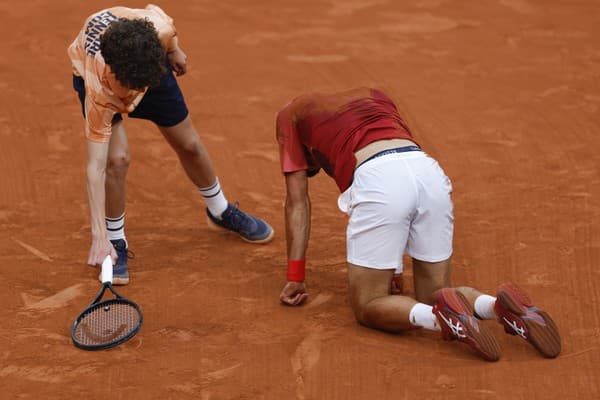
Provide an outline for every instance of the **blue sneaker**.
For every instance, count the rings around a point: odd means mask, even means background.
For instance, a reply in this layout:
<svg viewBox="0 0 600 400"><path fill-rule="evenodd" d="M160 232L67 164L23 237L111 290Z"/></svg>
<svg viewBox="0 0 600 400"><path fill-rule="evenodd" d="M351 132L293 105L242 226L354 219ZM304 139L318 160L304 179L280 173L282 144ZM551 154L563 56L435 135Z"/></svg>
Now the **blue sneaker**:
<svg viewBox="0 0 600 400"><path fill-rule="evenodd" d="M230 203L227 208L222 214L220 219L213 216L208 209L206 210L208 218L209 227L216 229L225 229L239 234L243 240L253 243L266 243L272 240L274 235L274 231L271 226L264 221L258 218L247 214L239 209L239 205L236 201L235 205Z"/></svg>
<svg viewBox="0 0 600 400"><path fill-rule="evenodd" d="M116 263L113 268L113 285L126 285L129 283L128 264L128 259L134 259L134 253L128 250L126 241L123 239L119 239L115 240L110 240L117 253L118 258ZM99 278L101 281L101 273Z"/></svg>

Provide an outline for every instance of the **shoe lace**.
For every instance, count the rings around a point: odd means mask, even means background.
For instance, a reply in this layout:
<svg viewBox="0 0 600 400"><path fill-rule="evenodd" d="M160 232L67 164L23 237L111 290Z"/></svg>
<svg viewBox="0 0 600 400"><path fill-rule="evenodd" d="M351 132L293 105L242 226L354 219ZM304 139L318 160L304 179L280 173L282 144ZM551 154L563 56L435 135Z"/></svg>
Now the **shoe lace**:
<svg viewBox="0 0 600 400"><path fill-rule="evenodd" d="M250 223L250 219L244 212L239 209L239 202L236 201L234 204L232 209L230 213L229 220L231 227L236 231L240 231L240 228L247 228L249 223Z"/></svg>
<svg viewBox="0 0 600 400"><path fill-rule="evenodd" d="M123 246L118 245L114 245L114 247L118 254L124 252L127 259L134 259L135 257L135 253L131 250Z"/></svg>

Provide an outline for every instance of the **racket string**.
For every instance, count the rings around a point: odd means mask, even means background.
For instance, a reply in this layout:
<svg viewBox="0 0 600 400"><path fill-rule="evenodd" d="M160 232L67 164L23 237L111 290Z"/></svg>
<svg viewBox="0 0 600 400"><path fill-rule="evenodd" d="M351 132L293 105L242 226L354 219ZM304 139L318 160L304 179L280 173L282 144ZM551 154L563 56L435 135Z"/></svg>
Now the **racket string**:
<svg viewBox="0 0 600 400"><path fill-rule="evenodd" d="M138 310L132 304L116 301L112 302L102 302L91 308L78 322L75 332L75 339L81 344L85 346L98 346L116 342L128 336L139 327L140 321L140 315Z"/></svg>

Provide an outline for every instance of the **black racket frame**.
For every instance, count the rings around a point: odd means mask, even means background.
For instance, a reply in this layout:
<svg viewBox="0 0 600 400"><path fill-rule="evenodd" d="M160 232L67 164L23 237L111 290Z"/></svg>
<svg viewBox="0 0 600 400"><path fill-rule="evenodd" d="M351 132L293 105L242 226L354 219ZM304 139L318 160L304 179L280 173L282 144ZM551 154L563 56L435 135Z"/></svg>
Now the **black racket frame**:
<svg viewBox="0 0 600 400"><path fill-rule="evenodd" d="M77 347L84 350L97 350L108 349L119 345L131 339L141 328L143 320L143 315L139 306L134 302L123 297L114 290L110 282L105 282L99 293L96 297L85 310L81 312L74 322L71 329L71 337L74 344ZM105 344L95 345L85 345L78 342L75 338L75 332L79 323L92 309L101 308L112 305L113 304L126 304L135 308L139 315L139 320L137 326L127 335L117 340ZM109 299L99 302L108 288L117 298Z"/></svg>

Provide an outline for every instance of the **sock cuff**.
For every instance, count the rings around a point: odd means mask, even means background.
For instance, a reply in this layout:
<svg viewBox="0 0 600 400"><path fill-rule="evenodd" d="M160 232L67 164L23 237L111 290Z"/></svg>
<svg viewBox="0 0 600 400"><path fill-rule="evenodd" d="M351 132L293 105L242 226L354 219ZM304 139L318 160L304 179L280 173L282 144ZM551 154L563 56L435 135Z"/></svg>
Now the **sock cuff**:
<svg viewBox="0 0 600 400"><path fill-rule="evenodd" d="M125 212L120 217L114 218L105 218L106 228L109 240L125 239L124 227L125 221Z"/></svg>
<svg viewBox="0 0 600 400"><path fill-rule="evenodd" d="M105 217L105 221L110 222L118 222L124 219L125 215L125 212L122 212L124 213L120 216L115 218L109 217Z"/></svg>
<svg viewBox="0 0 600 400"><path fill-rule="evenodd" d="M220 183L218 177L217 177L214 184L211 185L206 187L200 188L198 188L199 191L204 198L211 198L217 196L221 191Z"/></svg>
<svg viewBox="0 0 600 400"><path fill-rule="evenodd" d="M228 203L221 188L219 179L216 176L215 181L212 185L202 188L198 188L198 190L202 196L205 203L209 211L212 216L219 219L222 214L228 207Z"/></svg>
<svg viewBox="0 0 600 400"><path fill-rule="evenodd" d="M436 317L433 313L433 307L423 303L417 303L411 308L409 316L409 322L414 326L422 327L426 329L433 330L440 330Z"/></svg>
<svg viewBox="0 0 600 400"><path fill-rule="evenodd" d="M474 302L474 312L477 317L481 319L488 320L493 320L498 319L494 309L496 297L484 294L477 297Z"/></svg>

